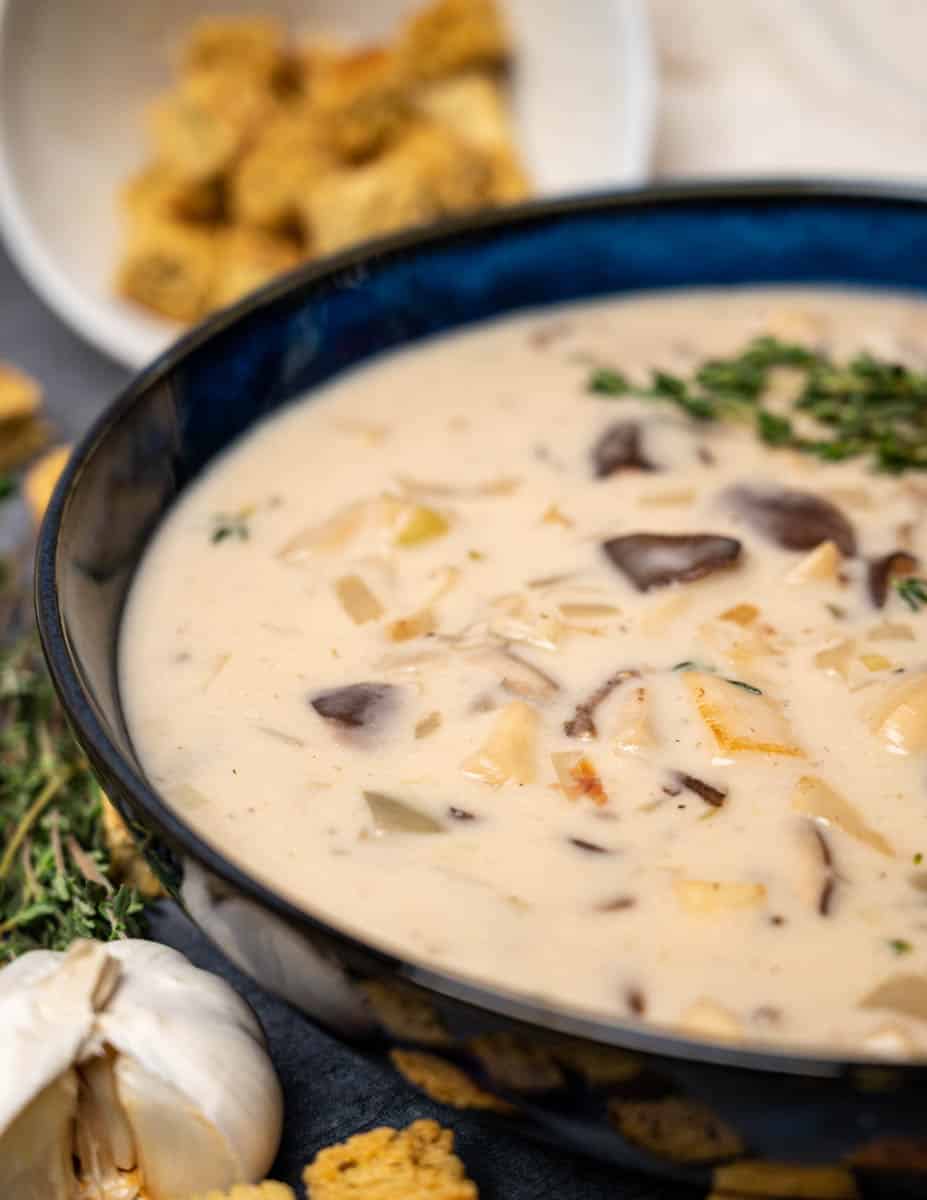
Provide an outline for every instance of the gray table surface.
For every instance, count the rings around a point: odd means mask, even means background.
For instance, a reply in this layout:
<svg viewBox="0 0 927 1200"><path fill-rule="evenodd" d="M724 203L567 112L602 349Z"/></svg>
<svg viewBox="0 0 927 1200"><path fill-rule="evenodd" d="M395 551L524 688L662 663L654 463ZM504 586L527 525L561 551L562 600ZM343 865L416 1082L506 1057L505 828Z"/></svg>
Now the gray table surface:
<svg viewBox="0 0 927 1200"><path fill-rule="evenodd" d="M371 1063L247 980L216 951L172 904L158 905L152 924L152 935L188 955L198 965L225 977L252 1003L263 1023L286 1096L285 1133L273 1176L297 1187L302 1168L321 1147L382 1124L399 1127L425 1116L454 1128L458 1148L484 1200L675 1200L696 1200L692 1190L624 1173L519 1138L497 1123L432 1104L389 1070ZM73 441L127 380L129 373L86 346L41 304L0 250L0 355L39 378L45 390L48 408L61 438Z"/></svg>

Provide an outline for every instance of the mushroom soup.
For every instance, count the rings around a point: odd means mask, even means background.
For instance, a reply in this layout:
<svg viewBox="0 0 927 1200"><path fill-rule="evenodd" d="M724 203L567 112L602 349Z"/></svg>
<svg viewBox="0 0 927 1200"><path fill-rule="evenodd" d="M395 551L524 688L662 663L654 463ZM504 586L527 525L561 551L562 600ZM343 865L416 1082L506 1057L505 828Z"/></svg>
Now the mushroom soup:
<svg viewBox="0 0 927 1200"><path fill-rule="evenodd" d="M121 644L121 684L132 735L152 783L188 823L230 858L328 921L415 960L557 1004L674 1027L695 1035L910 1055L927 1049L927 589L927 475L927 305L910 298L819 291L749 290L654 295L523 315L443 338L363 367L265 423L221 458L179 501L152 544L129 599Z"/></svg>

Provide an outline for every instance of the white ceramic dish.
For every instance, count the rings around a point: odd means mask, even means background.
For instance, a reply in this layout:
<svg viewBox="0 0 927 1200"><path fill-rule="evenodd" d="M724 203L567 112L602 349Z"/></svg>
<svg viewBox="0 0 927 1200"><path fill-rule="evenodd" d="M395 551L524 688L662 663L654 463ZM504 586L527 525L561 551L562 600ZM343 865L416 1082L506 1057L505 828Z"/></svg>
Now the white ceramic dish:
<svg viewBox="0 0 927 1200"><path fill-rule="evenodd" d="M367 38L385 35L415 0L261 0L162 0L117 4L107 0L0 0L0 223L9 251L27 278L56 313L101 350L130 366L140 366L167 347L180 328L147 315L112 295L111 281L120 230L113 203L117 189L144 154L139 110L169 79L169 51L183 35L195 12L271 11L287 19L294 30L317 30ZM520 56L514 96L521 143L540 192L545 195L642 183L647 177L655 119L656 76L645 3L640 0L583 0L580 14L572 0L505 0Z"/></svg>

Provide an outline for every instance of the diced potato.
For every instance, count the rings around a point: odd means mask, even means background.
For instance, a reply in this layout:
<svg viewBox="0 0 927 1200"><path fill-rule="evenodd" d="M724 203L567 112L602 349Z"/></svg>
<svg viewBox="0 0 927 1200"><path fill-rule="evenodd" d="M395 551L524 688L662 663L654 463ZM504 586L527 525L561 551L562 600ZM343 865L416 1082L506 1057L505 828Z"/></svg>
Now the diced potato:
<svg viewBox="0 0 927 1200"><path fill-rule="evenodd" d="M443 536L448 532L450 525L446 517L436 510L425 506L415 505L400 528L395 540L398 546L407 547L418 546Z"/></svg>
<svg viewBox="0 0 927 1200"><path fill-rule="evenodd" d="M817 581L831 581L836 579L842 560L842 556L836 544L831 541L824 541L812 550L786 574L786 582L790 584L801 584Z"/></svg>
<svg viewBox="0 0 927 1200"><path fill-rule="evenodd" d="M679 1026L683 1032L707 1038L730 1041L742 1039L744 1033L742 1022L728 1009L710 998L700 998L687 1008L680 1017Z"/></svg>
<svg viewBox="0 0 927 1200"><path fill-rule="evenodd" d="M36 525L40 522L50 500L56 484L66 464L70 454L70 446L59 446L49 451L30 467L25 477L23 485L24 494Z"/></svg>
<svg viewBox="0 0 927 1200"><path fill-rule="evenodd" d="M848 679L855 649L855 642L851 639L840 639L815 654L814 659L814 665L830 674L835 674L841 677L844 681Z"/></svg>
<svg viewBox="0 0 927 1200"><path fill-rule="evenodd" d="M821 779L814 776L802 776L798 781L792 794L791 802L793 810L811 818L831 824L850 836L888 857L894 857L894 851L889 842L879 833L868 825L853 805Z"/></svg>
<svg viewBox="0 0 927 1200"><path fill-rule="evenodd" d="M685 911L694 915L708 915L751 908L765 903L767 894L766 887L758 883L707 881L678 877L673 880L673 890L678 902Z"/></svg>
<svg viewBox="0 0 927 1200"><path fill-rule="evenodd" d="M340 603L347 614L356 625L379 619L383 615L384 609L375 595L363 580L356 574L339 577L335 582L334 587Z"/></svg>
<svg viewBox="0 0 927 1200"><path fill-rule="evenodd" d="M551 753L551 760L561 788L569 800L577 800L586 796L600 807L607 803L608 797L596 768L590 758L582 752L568 751Z"/></svg>
<svg viewBox="0 0 927 1200"><path fill-rule="evenodd" d="M927 674L920 674L914 678L892 685L872 715L872 727L888 751L902 755L920 752L927 749Z"/></svg>
<svg viewBox="0 0 927 1200"><path fill-rule="evenodd" d="M301 561L314 551L331 552L342 549L366 528L385 529L393 526L407 507L395 497L379 496L357 501L341 509L319 525L300 530L277 552L277 557L284 561L293 563Z"/></svg>
<svg viewBox="0 0 927 1200"><path fill-rule="evenodd" d="M399 833L425 835L438 834L446 832L445 826L430 815L417 807L394 797L377 792L365 791L364 798L378 834Z"/></svg>
<svg viewBox="0 0 927 1200"><path fill-rule="evenodd" d="M523 701L514 701L501 710L486 741L480 749L463 763L464 773L497 788L509 781L519 784L528 784L534 781L538 716L537 710Z"/></svg>
<svg viewBox="0 0 927 1200"><path fill-rule="evenodd" d="M426 608L405 618L400 618L390 623L387 630L389 639L394 642L402 642L425 636L435 631L437 624L435 616L432 610Z"/></svg>
<svg viewBox="0 0 927 1200"><path fill-rule="evenodd" d="M879 653L868 652L860 655L860 661L867 670L871 672L876 672L890 670L896 665L884 655Z"/></svg>
<svg viewBox="0 0 927 1200"><path fill-rule="evenodd" d="M870 628L865 635L868 641L897 641L908 642L916 640L916 634L910 625L900 622L884 621Z"/></svg>
<svg viewBox="0 0 927 1200"><path fill-rule="evenodd" d="M720 750L729 753L758 753L791 757L804 757L804 752L798 745L779 706L768 696L751 692L722 678L697 671L683 672L682 678L701 718L713 735Z"/></svg>
<svg viewBox="0 0 927 1200"><path fill-rule="evenodd" d="M507 616L494 618L490 624L491 633L506 641L522 643L540 649L551 651L556 650L565 632L565 625L554 614L542 614L536 617L528 616L525 620Z"/></svg>
<svg viewBox="0 0 927 1200"><path fill-rule="evenodd" d="M643 686L637 686L623 692L615 733L615 747L623 753L635 754L656 744L656 740L650 719L650 707L648 690Z"/></svg>

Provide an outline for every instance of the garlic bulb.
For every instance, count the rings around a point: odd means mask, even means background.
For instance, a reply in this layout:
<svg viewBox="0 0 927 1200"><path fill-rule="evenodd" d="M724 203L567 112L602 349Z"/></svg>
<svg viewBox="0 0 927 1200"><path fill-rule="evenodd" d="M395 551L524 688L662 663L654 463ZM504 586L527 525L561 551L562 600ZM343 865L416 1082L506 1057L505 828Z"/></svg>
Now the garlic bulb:
<svg viewBox="0 0 927 1200"><path fill-rule="evenodd" d="M149 1200L182 1200L192 1194L262 1179L275 1156L282 1128L282 1095L257 1021L248 1005L223 981L195 967L173 949L140 939L105 944L79 940L65 953L31 951L0 971L0 1195L5 1200L131 1200L138 1194ZM80 1182L75 1175L75 1158L80 1164Z"/></svg>

